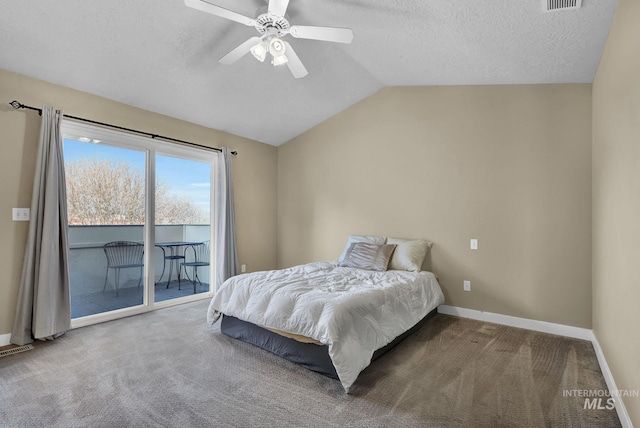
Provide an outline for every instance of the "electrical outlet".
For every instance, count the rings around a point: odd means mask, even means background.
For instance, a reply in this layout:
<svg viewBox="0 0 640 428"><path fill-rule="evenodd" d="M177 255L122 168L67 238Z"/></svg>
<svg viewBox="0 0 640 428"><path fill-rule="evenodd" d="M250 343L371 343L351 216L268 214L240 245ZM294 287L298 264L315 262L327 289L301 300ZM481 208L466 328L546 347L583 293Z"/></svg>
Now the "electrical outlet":
<svg viewBox="0 0 640 428"><path fill-rule="evenodd" d="M242 264L241 267L241 273L245 273L246 271L246 264Z"/></svg>
<svg viewBox="0 0 640 428"><path fill-rule="evenodd" d="M470 242L470 249L475 250L479 249L478 248L478 239L471 239Z"/></svg>
<svg viewBox="0 0 640 428"><path fill-rule="evenodd" d="M471 283L470 281L466 280L464 282L463 288L464 286L464 291L470 291Z"/></svg>
<svg viewBox="0 0 640 428"><path fill-rule="evenodd" d="M30 208L13 208L12 211L12 220L15 221L29 221L30 219Z"/></svg>

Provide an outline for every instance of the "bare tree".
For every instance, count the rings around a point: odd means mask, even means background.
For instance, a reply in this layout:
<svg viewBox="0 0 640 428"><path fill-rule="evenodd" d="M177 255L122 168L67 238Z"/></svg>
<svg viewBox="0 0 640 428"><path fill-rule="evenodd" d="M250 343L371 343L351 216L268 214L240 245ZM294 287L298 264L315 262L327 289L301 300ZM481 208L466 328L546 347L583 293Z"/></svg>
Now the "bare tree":
<svg viewBox="0 0 640 428"><path fill-rule="evenodd" d="M69 225L145 224L144 188L145 182L143 172L126 162L95 158L83 159L66 163L65 167L66 175ZM210 223L207 214L186 197L180 197L170 192L168 184L164 182L158 182L155 189L156 205L156 224L205 224Z"/></svg>

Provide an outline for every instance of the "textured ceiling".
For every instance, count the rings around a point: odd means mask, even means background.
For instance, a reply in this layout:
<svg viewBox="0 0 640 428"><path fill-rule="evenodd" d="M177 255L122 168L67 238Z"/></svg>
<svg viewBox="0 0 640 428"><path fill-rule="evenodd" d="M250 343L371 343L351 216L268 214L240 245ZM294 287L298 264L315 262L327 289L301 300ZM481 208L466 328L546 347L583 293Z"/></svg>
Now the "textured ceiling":
<svg viewBox="0 0 640 428"><path fill-rule="evenodd" d="M257 34L255 29L186 7L183 0L56 0L0 0L0 68L102 96L113 100L278 146L386 86L554 83L592 83L618 0L584 0L582 9L544 13L542 0L291 0L287 14L291 24L353 28L354 40L351 45L287 38L310 73L306 78L294 79L287 68L258 62L249 54L228 67L216 61L245 40ZM251 17L266 3L262 0L209 0L211 2Z"/></svg>

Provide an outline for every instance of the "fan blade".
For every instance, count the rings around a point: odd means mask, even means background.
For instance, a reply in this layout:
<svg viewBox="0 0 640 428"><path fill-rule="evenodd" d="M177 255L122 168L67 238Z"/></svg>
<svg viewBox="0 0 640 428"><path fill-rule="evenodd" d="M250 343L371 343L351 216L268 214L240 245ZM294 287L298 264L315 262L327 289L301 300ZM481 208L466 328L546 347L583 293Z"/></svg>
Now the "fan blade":
<svg viewBox="0 0 640 428"><path fill-rule="evenodd" d="M275 16L280 17L284 17L290 0L269 0L268 7L268 13Z"/></svg>
<svg viewBox="0 0 640 428"><path fill-rule="evenodd" d="M285 41L286 49L286 55L288 60L287 65L289 69L293 75L296 79L304 77L309 73L289 43Z"/></svg>
<svg viewBox="0 0 640 428"><path fill-rule="evenodd" d="M293 37L298 38L318 40L342 43L351 43L353 39L353 33L351 29L345 28L324 27L308 26L299 26L295 25L290 28L289 32Z"/></svg>
<svg viewBox="0 0 640 428"><path fill-rule="evenodd" d="M238 60L249 52L250 52L251 48L257 44L261 41L261 37L252 37L230 52L220 59L219 62L223 64L228 65L232 64Z"/></svg>
<svg viewBox="0 0 640 428"><path fill-rule="evenodd" d="M209 3L201 0L184 0L186 6L202 11L218 16L243 24L247 26L255 26L255 19L251 18L245 16L224 8Z"/></svg>

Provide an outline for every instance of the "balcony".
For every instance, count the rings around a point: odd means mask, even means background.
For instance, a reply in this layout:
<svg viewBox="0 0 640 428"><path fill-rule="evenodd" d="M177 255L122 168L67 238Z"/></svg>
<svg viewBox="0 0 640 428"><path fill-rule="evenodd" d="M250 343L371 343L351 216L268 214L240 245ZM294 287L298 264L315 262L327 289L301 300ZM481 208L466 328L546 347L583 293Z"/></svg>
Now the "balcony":
<svg viewBox="0 0 640 428"><path fill-rule="evenodd" d="M113 241L131 241L142 242L144 237L144 225L124 225L76 226L69 226L69 254L71 309L72 319L143 304L144 286L138 286L140 277L139 269L121 269L119 291L116 296L114 285L114 271L110 270L106 288L104 292L107 263L103 245ZM193 272L190 267L186 273L183 268L180 291L176 271L181 260L175 260L171 279L168 278L170 260L164 260L162 249L155 247L154 252L154 277L155 303L194 295ZM202 242L210 239L210 225L157 225L155 229L155 242ZM195 293L209 293L209 269L201 268L197 272L200 282L196 282ZM176 254L184 254L185 247L176 247Z"/></svg>

